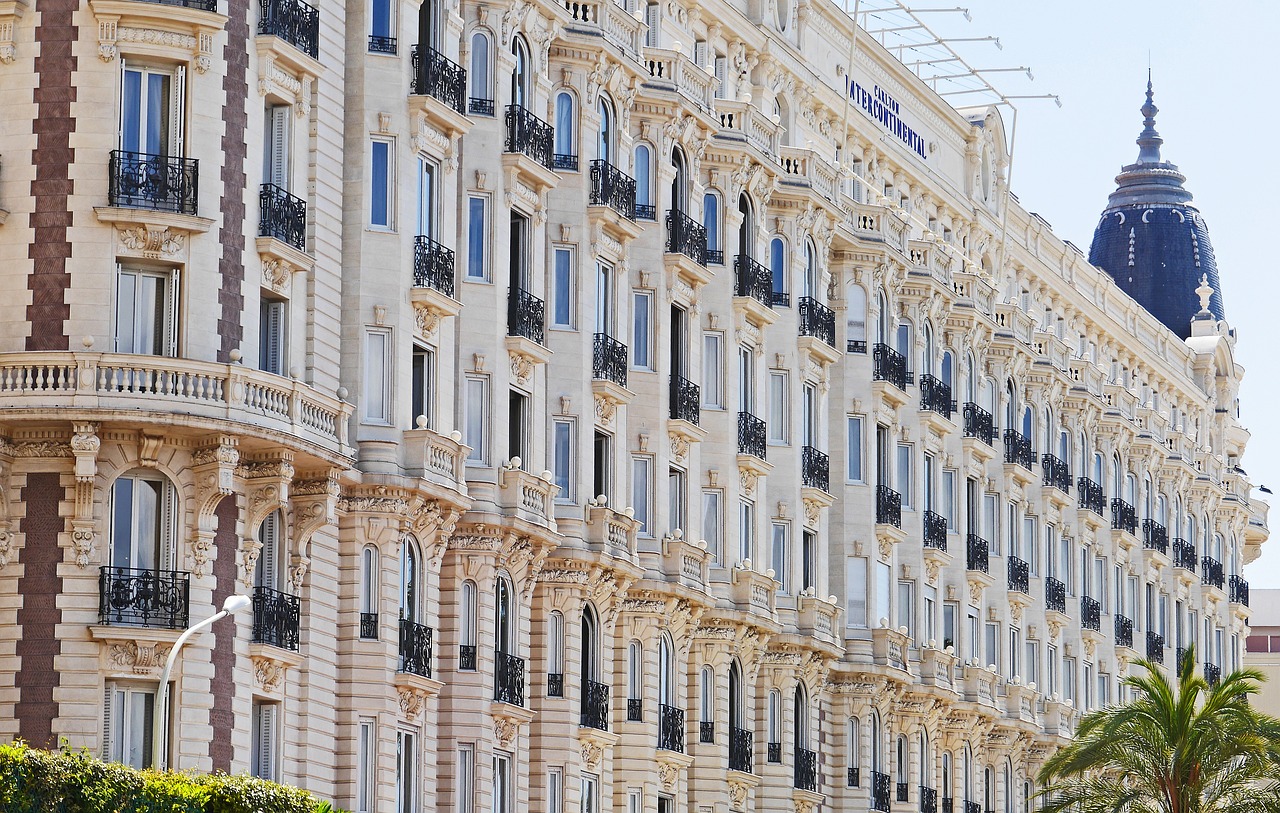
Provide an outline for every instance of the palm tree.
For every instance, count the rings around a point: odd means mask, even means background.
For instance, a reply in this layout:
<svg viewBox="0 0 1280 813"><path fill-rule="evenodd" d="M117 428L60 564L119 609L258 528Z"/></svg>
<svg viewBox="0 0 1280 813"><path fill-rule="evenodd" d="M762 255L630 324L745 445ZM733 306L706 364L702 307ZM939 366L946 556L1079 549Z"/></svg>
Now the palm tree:
<svg viewBox="0 0 1280 813"><path fill-rule="evenodd" d="M1045 813L1277 813L1280 809L1280 721L1251 708L1247 698L1258 691L1264 675L1252 668L1232 672L1213 687L1194 673L1194 651L1189 646L1178 663L1176 687L1163 668L1145 659L1137 662L1148 674L1126 677L1122 683L1138 691L1132 702L1105 707L1086 716L1078 726L1075 741L1050 757L1038 776Z"/></svg>

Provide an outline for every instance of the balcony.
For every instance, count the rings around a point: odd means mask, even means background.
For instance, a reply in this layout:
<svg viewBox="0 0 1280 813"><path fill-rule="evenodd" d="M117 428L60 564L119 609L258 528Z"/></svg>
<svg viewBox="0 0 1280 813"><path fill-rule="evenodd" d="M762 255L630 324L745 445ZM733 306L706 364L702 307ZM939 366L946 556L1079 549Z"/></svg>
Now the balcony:
<svg viewBox="0 0 1280 813"><path fill-rule="evenodd" d="M432 644L433 632L430 627L402 618L399 622L399 662L398 671L429 678L432 677Z"/></svg>
<svg viewBox="0 0 1280 813"><path fill-rule="evenodd" d="M817 791L817 753L797 746L795 750L794 779L794 787L798 789L813 792Z"/></svg>
<svg viewBox="0 0 1280 813"><path fill-rule="evenodd" d="M491 117L495 115L495 104L493 99L474 97L469 97L467 108L469 116L482 116Z"/></svg>
<svg viewBox="0 0 1280 813"><path fill-rule="evenodd" d="M1153 662L1162 664L1164 661L1164 652L1165 646L1163 636L1154 631L1148 630L1146 634L1146 655L1147 659Z"/></svg>
<svg viewBox="0 0 1280 813"><path fill-rule="evenodd" d="M830 493L829 478L829 456L815 448L807 445L801 449L802 487L818 489L826 493Z"/></svg>
<svg viewBox="0 0 1280 813"><path fill-rule="evenodd" d="M1198 571L1196 552L1194 544L1184 539L1176 538L1173 541L1173 548L1174 566L1189 571L1194 574Z"/></svg>
<svg viewBox="0 0 1280 813"><path fill-rule="evenodd" d="M1069 467L1066 462L1049 453L1044 453L1041 458L1044 483L1049 486L1055 488L1064 494L1070 494L1071 480Z"/></svg>
<svg viewBox="0 0 1280 813"><path fill-rule="evenodd" d="M1209 556L1204 556L1201 560L1201 567L1202 583L1222 590L1224 586L1224 572L1223 565L1217 560Z"/></svg>
<svg viewBox="0 0 1280 813"><path fill-rule="evenodd" d="M1046 608L1050 611L1066 614L1066 590L1065 583L1053 577L1048 577L1045 581L1045 594Z"/></svg>
<svg viewBox="0 0 1280 813"><path fill-rule="evenodd" d="M686 421L695 425L699 425L700 415L700 389L696 384L678 375L672 375L670 382L670 419Z"/></svg>
<svg viewBox="0 0 1280 813"><path fill-rule="evenodd" d="M773 281L770 269L748 256L739 254L735 258L735 296L750 298L765 308L771 310L773 306Z"/></svg>
<svg viewBox="0 0 1280 813"><path fill-rule="evenodd" d="M465 115L467 110L467 89L466 70L432 48L414 45L411 56L412 82L411 94L421 96L429 96L441 102L460 115Z"/></svg>
<svg viewBox="0 0 1280 813"><path fill-rule="evenodd" d="M508 335L525 338L539 345L544 345L545 325L545 304L543 300L520 288L512 287L509 292L508 307Z"/></svg>
<svg viewBox="0 0 1280 813"><path fill-rule="evenodd" d="M636 180L604 160L596 159L590 163L590 183L589 206L607 206L622 217L630 221L636 221Z"/></svg>
<svg viewBox="0 0 1280 813"><path fill-rule="evenodd" d="M685 748L685 713L683 709L661 704L659 708L659 730L658 749L684 754Z"/></svg>
<svg viewBox="0 0 1280 813"><path fill-rule="evenodd" d="M552 160L552 169L559 171L566 171L579 172L579 159L577 155L569 154L553 153Z"/></svg>
<svg viewBox="0 0 1280 813"><path fill-rule="evenodd" d="M907 363L906 358L888 345L877 343L873 350L873 379L879 381L886 381L899 389L905 391L907 382Z"/></svg>
<svg viewBox="0 0 1280 813"><path fill-rule="evenodd" d="M432 289L450 297L454 297L455 287L455 256L454 252L424 235L419 235L414 237L414 258L413 287Z"/></svg>
<svg viewBox="0 0 1280 813"><path fill-rule="evenodd" d="M1035 454L1030 439L1013 429L1006 429L1004 433L1005 454L1004 459L1005 464L1016 464L1029 471L1034 471L1035 465Z"/></svg>
<svg viewBox="0 0 1280 813"><path fill-rule="evenodd" d="M1096 631L1100 631L1100 622L1101 608L1100 604L1097 600L1084 595L1081 599L1081 625L1083 629Z"/></svg>
<svg viewBox="0 0 1280 813"><path fill-rule="evenodd" d="M306 235L306 201L275 185L267 183L262 185L259 197L260 207L259 236L274 238L299 251L305 251Z"/></svg>
<svg viewBox="0 0 1280 813"><path fill-rule="evenodd" d="M554 131L552 126L521 106L511 104L506 108L505 119L506 131L504 145L504 152L523 155L537 164L549 170L553 167L553 151Z"/></svg>
<svg viewBox="0 0 1280 813"><path fill-rule="evenodd" d="M705 227L680 210L668 210L666 219L667 237L665 249L667 253L684 255L699 265L705 267L707 263L707 236Z"/></svg>
<svg viewBox="0 0 1280 813"><path fill-rule="evenodd" d="M923 547L927 549L946 551L947 543L948 523L946 517L935 512L927 510L923 513Z"/></svg>
<svg viewBox="0 0 1280 813"><path fill-rule="evenodd" d="M847 770L847 786L853 788L860 787L860 769L857 767L849 767Z"/></svg>
<svg viewBox="0 0 1280 813"><path fill-rule="evenodd" d="M643 719L643 700L639 698L627 698L627 722L641 722Z"/></svg>
<svg viewBox="0 0 1280 813"><path fill-rule="evenodd" d="M1111 505L1112 522L1111 526L1113 530L1119 530L1136 535L1137 525L1136 511L1132 505L1119 498L1112 498Z"/></svg>
<svg viewBox="0 0 1280 813"><path fill-rule="evenodd" d="M300 609L299 597L264 587L255 587L252 598L253 615L252 642L266 644L296 652L299 647Z"/></svg>
<svg viewBox="0 0 1280 813"><path fill-rule="evenodd" d="M890 793L891 780L888 774L872 770L871 774L872 784L871 790L872 802L872 810L882 813L889 813L891 800Z"/></svg>
<svg viewBox="0 0 1280 813"><path fill-rule="evenodd" d="M1143 546L1145 550L1152 550L1167 555L1168 551L1168 534L1165 526L1147 517L1142 523L1143 535Z"/></svg>
<svg viewBox="0 0 1280 813"><path fill-rule="evenodd" d="M258 28L258 34L278 37L314 59L318 58L319 18L318 9L300 0L261 0L261 16Z"/></svg>
<svg viewBox="0 0 1280 813"><path fill-rule="evenodd" d="M1236 575L1231 575L1228 581L1228 590L1230 603L1243 605L1248 608L1249 604L1249 584L1243 577Z"/></svg>
<svg viewBox="0 0 1280 813"><path fill-rule="evenodd" d="M901 528L901 495L887 486L878 485L876 489L876 524L890 525L896 528Z"/></svg>
<svg viewBox="0 0 1280 813"><path fill-rule="evenodd" d="M1105 493L1101 485L1082 475L1077 481L1077 488L1079 496L1078 508L1091 511L1100 517L1104 515L1106 503Z"/></svg>
<svg viewBox="0 0 1280 813"><path fill-rule="evenodd" d="M996 432L992 415L975 403L967 402L964 406L964 436L977 438L989 446L993 446Z"/></svg>
<svg viewBox="0 0 1280 813"><path fill-rule="evenodd" d="M700 721L699 726L699 742L705 744L714 743L714 735L715 729L713 721Z"/></svg>
<svg viewBox="0 0 1280 813"><path fill-rule="evenodd" d="M626 388L628 367L628 347L605 333L595 333L593 339L593 379L610 381Z"/></svg>
<svg viewBox="0 0 1280 813"><path fill-rule="evenodd" d="M128 625L184 630L189 625L189 574L181 571L155 570L102 566L99 575L100 603L99 619L101 624Z"/></svg>
<svg viewBox="0 0 1280 813"><path fill-rule="evenodd" d="M1027 562L1015 556L1010 556L1008 560L1008 591L1029 594L1029 567Z"/></svg>
<svg viewBox="0 0 1280 813"><path fill-rule="evenodd" d="M1221 680L1221 671L1220 667L1214 664L1206 662L1203 666L1203 672L1205 680L1210 686L1214 686Z"/></svg>
<svg viewBox="0 0 1280 813"><path fill-rule="evenodd" d="M1118 647L1125 647L1132 648L1133 642L1133 624L1132 620L1122 615L1117 614L1115 617L1115 645Z"/></svg>
<svg viewBox="0 0 1280 813"><path fill-rule="evenodd" d="M781 751L783 745L779 742L769 742L767 745L767 761L772 764L781 764L782 760Z"/></svg>
<svg viewBox="0 0 1280 813"><path fill-rule="evenodd" d="M458 669L464 671L475 671L478 667L478 654L476 645L472 644L460 644L458 656Z"/></svg>
<svg viewBox="0 0 1280 813"><path fill-rule="evenodd" d="M392 36L378 35L369 35L367 47L368 52L372 53L388 55L394 55L397 53L398 43L397 38Z"/></svg>
<svg viewBox="0 0 1280 813"><path fill-rule="evenodd" d="M610 690L608 685L589 679L584 680L581 707L580 726L603 731L609 731L609 702Z"/></svg>
<svg viewBox="0 0 1280 813"><path fill-rule="evenodd" d="M547 697L563 698L564 694L564 673L548 673L547 678Z"/></svg>
<svg viewBox="0 0 1280 813"><path fill-rule="evenodd" d="M937 805L938 799L936 790L922 785L919 788L919 805L920 813L937 813Z"/></svg>
<svg viewBox="0 0 1280 813"><path fill-rule="evenodd" d="M867 342L864 340L848 339L846 343L846 352L852 354L861 354L865 355L867 352Z"/></svg>
<svg viewBox="0 0 1280 813"><path fill-rule="evenodd" d="M379 618L378 613L361 612L359 619L359 638L369 640L375 640L379 638Z"/></svg>
<svg viewBox="0 0 1280 813"><path fill-rule="evenodd" d="M738 412L738 453L753 456L762 460L766 460L767 444L767 435L765 422L748 412Z"/></svg>
<svg viewBox="0 0 1280 813"><path fill-rule="evenodd" d="M836 347L835 336L835 313L813 297L803 296L798 299L799 309L799 335L804 336L810 336L820 340L832 348Z"/></svg>
<svg viewBox="0 0 1280 813"><path fill-rule="evenodd" d="M925 374L920 377L920 409L934 412L949 420L954 409L951 397L951 390L950 386L930 374Z"/></svg>
<svg viewBox="0 0 1280 813"><path fill-rule="evenodd" d="M901 803L909 801L909 785L905 782L896 782L896 801Z"/></svg>
<svg viewBox="0 0 1280 813"><path fill-rule="evenodd" d="M969 534L967 538L966 553L966 570L984 573L989 573L989 545L988 541L975 534Z"/></svg>
<svg viewBox="0 0 1280 813"><path fill-rule="evenodd" d="M730 732L729 763L729 769L745 773L752 773L753 757L753 733L749 730L731 726Z"/></svg>
<svg viewBox="0 0 1280 813"><path fill-rule="evenodd" d="M495 667L494 700L516 706L523 706L525 695L525 660L508 653L499 651L495 653Z"/></svg>
<svg viewBox="0 0 1280 813"><path fill-rule="evenodd" d="M195 216L197 211L198 189L198 163L196 159L114 150L110 152L108 206L159 211Z"/></svg>

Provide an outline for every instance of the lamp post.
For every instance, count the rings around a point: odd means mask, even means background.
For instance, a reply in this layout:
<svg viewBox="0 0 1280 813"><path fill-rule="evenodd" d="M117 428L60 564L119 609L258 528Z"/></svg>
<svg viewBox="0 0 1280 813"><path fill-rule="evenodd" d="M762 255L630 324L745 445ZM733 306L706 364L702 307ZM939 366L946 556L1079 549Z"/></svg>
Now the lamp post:
<svg viewBox="0 0 1280 813"><path fill-rule="evenodd" d="M156 701L156 709L153 715L152 748L152 768L157 771L162 769L162 747L167 719L167 706L169 678L182 648L189 639L222 618L238 612L250 606L252 602L248 596L233 594L225 599L222 610L188 628L180 635L170 652L160 675Z"/></svg>

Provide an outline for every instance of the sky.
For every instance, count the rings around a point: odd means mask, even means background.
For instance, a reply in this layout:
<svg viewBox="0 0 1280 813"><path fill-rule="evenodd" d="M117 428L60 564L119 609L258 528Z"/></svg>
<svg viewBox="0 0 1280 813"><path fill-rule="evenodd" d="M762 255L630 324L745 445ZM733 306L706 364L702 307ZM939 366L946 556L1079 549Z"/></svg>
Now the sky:
<svg viewBox="0 0 1280 813"><path fill-rule="evenodd" d="M1242 422L1253 434L1241 464L1254 483L1280 492L1280 356L1276 349L1280 283L1266 247L1280 224L1280 163L1267 146L1280 124L1276 106L1269 99L1270 54L1280 31L1280 3L1275 0L956 0L908 0L915 9L963 6L971 10L971 23L958 14L930 14L928 22L944 37L999 36L1003 51L986 42L955 45L975 68L1031 67L1035 80L1011 72L987 76L1006 95L1056 93L1063 101L1020 101L1011 182L1023 206L1051 222L1056 234L1086 251L1120 167L1135 160L1149 63L1152 71L1164 159L1178 165L1208 226L1219 270L1227 320L1239 335L1235 359L1247 369L1241 389ZM1280 588L1280 536L1244 571L1253 588Z"/></svg>

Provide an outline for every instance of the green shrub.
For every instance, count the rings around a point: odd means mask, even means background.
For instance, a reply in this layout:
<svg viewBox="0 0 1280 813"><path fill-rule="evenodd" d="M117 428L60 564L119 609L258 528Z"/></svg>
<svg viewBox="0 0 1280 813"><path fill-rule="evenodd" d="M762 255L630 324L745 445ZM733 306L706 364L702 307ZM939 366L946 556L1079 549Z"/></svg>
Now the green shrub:
<svg viewBox="0 0 1280 813"><path fill-rule="evenodd" d="M86 751L74 751L68 748L52 752L29 748L24 742L0 745L0 813L326 813L335 810L326 802L319 802L306 791L245 776L142 771L96 759Z"/></svg>

